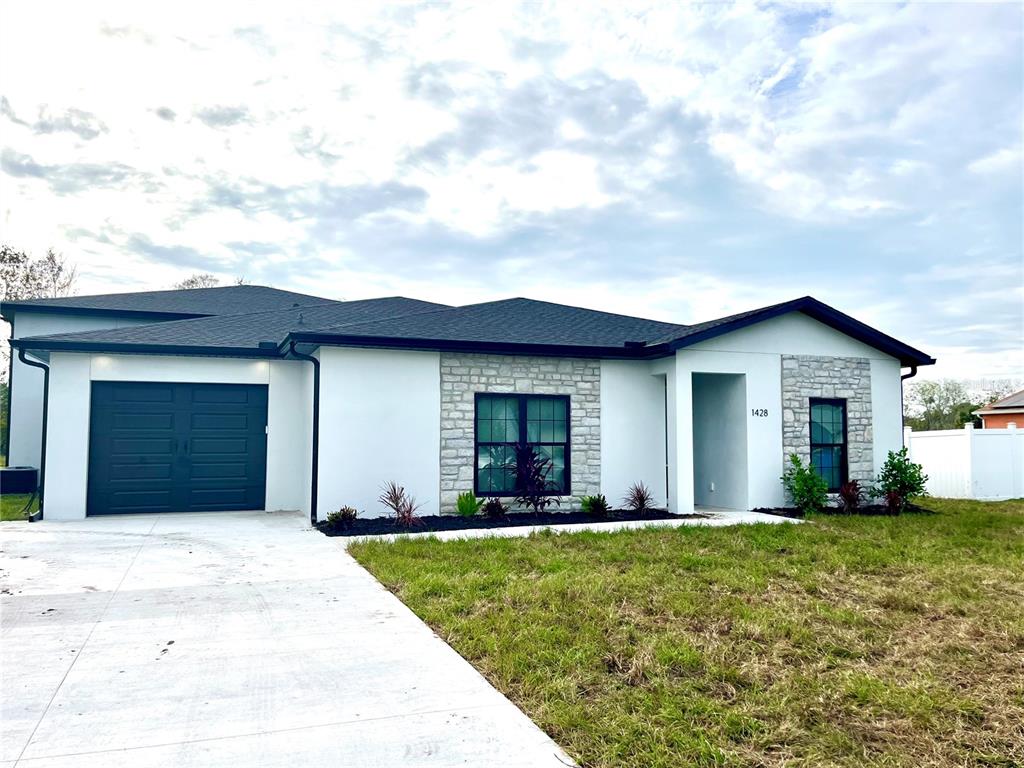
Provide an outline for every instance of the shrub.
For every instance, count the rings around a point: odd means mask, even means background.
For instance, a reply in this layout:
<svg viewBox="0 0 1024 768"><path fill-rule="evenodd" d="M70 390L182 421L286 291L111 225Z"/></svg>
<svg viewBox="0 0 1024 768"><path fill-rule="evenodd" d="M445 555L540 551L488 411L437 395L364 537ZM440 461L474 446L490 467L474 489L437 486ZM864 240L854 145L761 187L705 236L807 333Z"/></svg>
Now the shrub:
<svg viewBox="0 0 1024 768"><path fill-rule="evenodd" d="M608 503L605 496L600 495L590 495L581 497L581 508L584 513L596 516L606 516L610 510Z"/></svg>
<svg viewBox="0 0 1024 768"><path fill-rule="evenodd" d="M551 468L551 461L539 453L530 444L520 444L515 447L516 503L531 508L535 514L542 512L551 504L560 505L559 500L551 495L555 488L554 483L547 478Z"/></svg>
<svg viewBox="0 0 1024 768"><path fill-rule="evenodd" d="M653 496L650 490L643 482L638 482L630 486L623 500L624 505L628 508L637 512L643 512L649 510L653 507Z"/></svg>
<svg viewBox="0 0 1024 768"><path fill-rule="evenodd" d="M456 507L456 511L460 516L469 517L476 515L484 504L484 500L476 498L474 493L467 491L457 496Z"/></svg>
<svg viewBox="0 0 1024 768"><path fill-rule="evenodd" d="M924 473L921 465L910 461L906 446L896 452L890 450L877 479L876 494L882 496L890 513L899 514L913 498L926 495L926 484L928 477Z"/></svg>
<svg viewBox="0 0 1024 768"><path fill-rule="evenodd" d="M864 502L865 496L864 491L857 480L850 480L842 485L839 490L840 503L842 511L847 514L856 514Z"/></svg>
<svg viewBox="0 0 1024 768"><path fill-rule="evenodd" d="M416 503L415 498L409 495L402 486L397 485L393 480L385 485L379 498L379 502L393 511L397 525L407 528L422 523L421 518L415 513L422 505Z"/></svg>
<svg viewBox="0 0 1024 768"><path fill-rule="evenodd" d="M339 510L330 512L324 522L324 526L331 530L348 529L357 518L358 514L355 508L348 506L343 506Z"/></svg>
<svg viewBox="0 0 1024 768"><path fill-rule="evenodd" d="M508 507L498 498L492 497L487 499L483 506L483 513L489 518L502 518L508 511Z"/></svg>
<svg viewBox="0 0 1024 768"><path fill-rule="evenodd" d="M805 466L797 454L793 453L789 457L789 465L781 478L785 490L795 507L805 514L822 510L826 505L828 488L826 483L809 464Z"/></svg>

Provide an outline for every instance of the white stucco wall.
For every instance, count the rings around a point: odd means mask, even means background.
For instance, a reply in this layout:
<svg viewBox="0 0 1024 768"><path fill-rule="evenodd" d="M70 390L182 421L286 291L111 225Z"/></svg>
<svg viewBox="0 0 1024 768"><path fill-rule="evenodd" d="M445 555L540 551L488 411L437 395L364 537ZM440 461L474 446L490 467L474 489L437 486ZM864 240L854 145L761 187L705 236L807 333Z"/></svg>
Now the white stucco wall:
<svg viewBox="0 0 1024 768"><path fill-rule="evenodd" d="M440 482L440 355L435 352L331 348L320 348L321 378L319 516L324 519L329 512L347 504L370 518L390 514L377 500L383 484L393 479L423 504L420 514L438 514Z"/></svg>
<svg viewBox="0 0 1024 768"><path fill-rule="evenodd" d="M134 381L198 383L251 384L268 385L268 423L266 509L298 509L308 513L310 479L309 466L311 432L310 409L312 382L309 363L288 361L256 361L239 359L198 357L93 355L74 353L53 353L50 363L50 412L48 426L46 479L44 513L47 520L83 519L86 509L91 381Z"/></svg>
<svg viewBox="0 0 1024 768"><path fill-rule="evenodd" d="M871 372L871 388L874 473L877 475L885 461L889 451L899 451L903 444L902 387L900 363L896 360L876 358L870 360Z"/></svg>
<svg viewBox="0 0 1024 768"><path fill-rule="evenodd" d="M649 361L603 360L601 364L600 389L601 419L601 490L612 506L619 506L629 487L641 481L650 489L658 505L664 505L666 501L665 375L657 373Z"/></svg>
<svg viewBox="0 0 1024 768"><path fill-rule="evenodd" d="M896 359L800 313L792 313L679 350L675 358L675 376L670 389L671 412L675 415L674 436L670 428L670 507L673 511L686 512L692 509L694 496L694 440L692 418L692 373L733 373L745 375L746 388L747 466L747 508L782 505L785 500L779 479L783 465L781 393L781 358L783 354L866 358L870 360L872 373L872 399L880 398L873 410L873 432L876 436L873 456L877 471L887 451L901 442L900 367ZM753 409L766 409L767 416L754 415Z"/></svg>
<svg viewBox="0 0 1024 768"><path fill-rule="evenodd" d="M746 431L748 410L746 406L747 385L745 375L707 374L692 374L694 482L694 500L696 505L744 510L748 508L747 475L748 460Z"/></svg>
<svg viewBox="0 0 1024 768"><path fill-rule="evenodd" d="M694 495L694 451L692 374L697 373L743 374L746 390L743 417L746 421L747 509L762 506L779 506L783 502L780 478L782 463L781 360L779 354L701 350L690 348L677 351L675 385L678 417L676 435L676 463L671 472L678 489L677 512L692 512ZM767 416L753 416L752 409L767 410Z"/></svg>
<svg viewBox="0 0 1024 768"><path fill-rule="evenodd" d="M689 350L731 351L761 354L814 355L894 360L891 356L842 333L799 312L793 312L693 345Z"/></svg>
<svg viewBox="0 0 1024 768"><path fill-rule="evenodd" d="M90 356L74 354L52 354L50 364L50 371L47 436L47 456L45 482L44 515L47 520L76 520L85 518L87 484L90 405Z"/></svg>
<svg viewBox="0 0 1024 768"><path fill-rule="evenodd" d="M10 466L23 465L39 467L40 458L43 385L43 372L39 369L24 365L17 357L17 353L12 350L10 444L8 462ZM47 313L18 309L14 319L14 338L70 332L75 332L132 326L152 322L140 319L103 316Z"/></svg>

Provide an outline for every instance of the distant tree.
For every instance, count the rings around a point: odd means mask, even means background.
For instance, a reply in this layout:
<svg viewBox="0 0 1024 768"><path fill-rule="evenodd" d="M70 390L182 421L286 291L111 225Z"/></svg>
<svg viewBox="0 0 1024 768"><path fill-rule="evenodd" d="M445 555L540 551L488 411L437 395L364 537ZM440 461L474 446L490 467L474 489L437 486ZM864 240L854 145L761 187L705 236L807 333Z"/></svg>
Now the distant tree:
<svg viewBox="0 0 1024 768"><path fill-rule="evenodd" d="M962 382L951 379L927 380L911 384L906 387L904 397L904 419L905 425L919 431L955 429L974 419L969 413L974 408L969 391Z"/></svg>
<svg viewBox="0 0 1024 768"><path fill-rule="evenodd" d="M177 289L191 289L217 287L220 283L219 279L211 273L195 273L173 285L172 288Z"/></svg>
<svg viewBox="0 0 1024 768"><path fill-rule="evenodd" d="M18 250L6 244L0 244L0 301L10 301L67 296L73 292L77 277L76 267L67 263L66 259L51 248L42 258L32 259L28 252ZM10 347L6 342L11 330L6 326L4 336L5 342L0 353L0 382L6 382L9 368Z"/></svg>
<svg viewBox="0 0 1024 768"><path fill-rule="evenodd" d="M3 243L0 247L0 300L11 301L37 298L66 296L72 293L77 277L77 269L73 265L69 265L64 257L49 248L46 255L38 259L32 259L27 252L17 250Z"/></svg>
<svg viewBox="0 0 1024 768"><path fill-rule="evenodd" d="M974 411L1016 390L1013 382L990 384L981 389L973 389L965 382L952 379L914 381L906 386L904 394L904 424L918 431L957 429L972 422L981 427L981 420L973 415Z"/></svg>
<svg viewBox="0 0 1024 768"><path fill-rule="evenodd" d="M18 250L6 244L0 244L0 300L7 301L66 296L73 292L77 276L77 269L51 248L40 259L32 259L27 252ZM0 442L6 441L7 431L9 385L7 381L11 348L7 342L11 328L5 323L4 341L0 350ZM0 454L7 455L7 444L0 444Z"/></svg>

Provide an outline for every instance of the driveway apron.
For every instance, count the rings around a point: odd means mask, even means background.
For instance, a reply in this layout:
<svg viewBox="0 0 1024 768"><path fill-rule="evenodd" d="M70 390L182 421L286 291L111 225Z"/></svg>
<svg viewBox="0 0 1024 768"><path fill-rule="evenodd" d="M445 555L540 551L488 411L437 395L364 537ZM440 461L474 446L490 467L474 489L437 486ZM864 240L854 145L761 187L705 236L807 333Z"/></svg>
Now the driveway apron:
<svg viewBox="0 0 1024 768"><path fill-rule="evenodd" d="M342 544L313 531L298 513L247 513L110 516L71 523L2 524L2 642L0 646L0 766L92 767L207 766L561 766L573 764L558 746L345 552Z"/></svg>

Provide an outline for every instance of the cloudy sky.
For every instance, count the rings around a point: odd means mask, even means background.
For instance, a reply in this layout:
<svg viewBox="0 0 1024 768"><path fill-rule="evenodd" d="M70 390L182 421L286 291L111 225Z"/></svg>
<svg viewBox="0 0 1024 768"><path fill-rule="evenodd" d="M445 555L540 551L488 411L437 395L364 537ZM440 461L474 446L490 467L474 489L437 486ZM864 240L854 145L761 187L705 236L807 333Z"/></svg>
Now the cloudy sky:
<svg viewBox="0 0 1024 768"><path fill-rule="evenodd" d="M386 6L371 2L305 6L298 2L128 4L7 2L0 28L0 240L40 254L52 245L80 266L79 293L163 288L198 270L338 298L401 294L457 304L520 295L689 323L809 293L941 358L930 376L1020 376L1024 370L1024 304L1021 5L672 5L510 4Z"/></svg>

